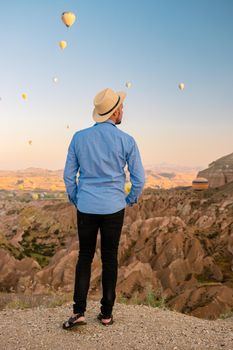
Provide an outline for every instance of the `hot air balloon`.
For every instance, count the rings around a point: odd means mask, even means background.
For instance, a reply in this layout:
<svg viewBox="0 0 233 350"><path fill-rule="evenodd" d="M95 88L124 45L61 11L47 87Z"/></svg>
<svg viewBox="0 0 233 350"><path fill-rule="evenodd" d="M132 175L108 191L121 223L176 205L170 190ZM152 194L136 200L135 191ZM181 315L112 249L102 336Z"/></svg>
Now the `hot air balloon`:
<svg viewBox="0 0 233 350"><path fill-rule="evenodd" d="M54 83L58 83L58 78L57 77L53 77L53 81Z"/></svg>
<svg viewBox="0 0 233 350"><path fill-rule="evenodd" d="M209 185L209 183L207 179L205 178L199 177L195 179L192 182L192 189L195 190L203 190L208 189Z"/></svg>
<svg viewBox="0 0 233 350"><path fill-rule="evenodd" d="M30 146L32 144L32 140L29 140L28 143Z"/></svg>
<svg viewBox="0 0 233 350"><path fill-rule="evenodd" d="M181 83L178 85L180 90L184 90L185 86L185 84L183 83Z"/></svg>
<svg viewBox="0 0 233 350"><path fill-rule="evenodd" d="M69 125L67 125L66 128L69 129Z"/></svg>
<svg viewBox="0 0 233 350"><path fill-rule="evenodd" d="M131 88L132 84L131 82L126 82L125 86L128 88Z"/></svg>
<svg viewBox="0 0 233 350"><path fill-rule="evenodd" d="M125 192L128 193L130 192L131 188L131 183L129 182L128 181L125 185Z"/></svg>
<svg viewBox="0 0 233 350"><path fill-rule="evenodd" d="M59 45L61 49L65 49L67 45L67 42L65 41L61 41L60 40Z"/></svg>
<svg viewBox="0 0 233 350"><path fill-rule="evenodd" d="M76 17L74 13L70 12L63 12L61 18L63 22L67 27L71 27L74 23L76 19Z"/></svg>
<svg viewBox="0 0 233 350"><path fill-rule="evenodd" d="M22 93L22 98L25 100L27 100L27 94L26 93Z"/></svg>
<svg viewBox="0 0 233 350"><path fill-rule="evenodd" d="M23 185L22 183L18 185L19 190L23 190L24 188L24 183Z"/></svg>

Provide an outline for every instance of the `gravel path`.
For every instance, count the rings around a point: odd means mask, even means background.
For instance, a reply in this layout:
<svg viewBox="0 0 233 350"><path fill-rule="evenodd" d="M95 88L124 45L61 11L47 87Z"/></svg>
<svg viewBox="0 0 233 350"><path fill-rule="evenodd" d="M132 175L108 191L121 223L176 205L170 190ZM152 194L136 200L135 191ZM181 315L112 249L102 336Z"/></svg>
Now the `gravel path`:
<svg viewBox="0 0 233 350"><path fill-rule="evenodd" d="M72 313L72 304L68 303L62 306L53 308L37 307L32 309L16 310L7 309L0 311L0 348L6 350L27 350L31 349L62 350L69 350L86 349L90 350L101 349L112 349L116 350L140 349L153 350L151 349L179 350L183 349L187 350L196 349L200 350L213 349L233 349L233 319L209 321L185 315L172 311L164 310L141 305L135 305L115 304L114 311L115 324L107 327L102 326L96 319L99 309L99 303L93 301L89 301L86 316L87 325L68 331L62 329L62 324Z"/></svg>

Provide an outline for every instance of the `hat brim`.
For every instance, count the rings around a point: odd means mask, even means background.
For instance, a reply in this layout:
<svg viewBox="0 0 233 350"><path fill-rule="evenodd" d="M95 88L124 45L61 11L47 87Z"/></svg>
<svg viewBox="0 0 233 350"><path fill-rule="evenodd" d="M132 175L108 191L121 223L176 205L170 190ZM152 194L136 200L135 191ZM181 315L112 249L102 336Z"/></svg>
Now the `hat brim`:
<svg viewBox="0 0 233 350"><path fill-rule="evenodd" d="M107 120L116 110L123 102L126 96L126 93L122 91L118 92L116 92L120 98L120 99L116 107L109 113L103 116L99 115L96 111L96 109L93 110L93 114L92 116L94 120L94 121L98 122L102 122Z"/></svg>

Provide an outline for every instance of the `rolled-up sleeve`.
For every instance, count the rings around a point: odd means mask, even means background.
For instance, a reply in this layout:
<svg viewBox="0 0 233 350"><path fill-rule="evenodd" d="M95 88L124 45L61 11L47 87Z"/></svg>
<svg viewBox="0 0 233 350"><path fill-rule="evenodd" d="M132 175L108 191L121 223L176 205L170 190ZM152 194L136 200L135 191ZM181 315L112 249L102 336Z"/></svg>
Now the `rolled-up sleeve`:
<svg viewBox="0 0 233 350"><path fill-rule="evenodd" d="M131 137L130 140L129 146L129 150L127 154L127 159L126 159L128 167L128 170L130 174L130 181L132 185L129 193L126 198L126 203L127 201L128 206L132 206L133 204L138 202L139 197L142 192L145 182L145 174L141 159L141 158L138 147L133 137Z"/></svg>
<svg viewBox="0 0 233 350"><path fill-rule="evenodd" d="M72 203L76 206L77 186L77 174L80 166L78 160L75 150L75 144L76 134L75 134L72 139L69 146L65 165L63 176L64 181L69 200Z"/></svg>

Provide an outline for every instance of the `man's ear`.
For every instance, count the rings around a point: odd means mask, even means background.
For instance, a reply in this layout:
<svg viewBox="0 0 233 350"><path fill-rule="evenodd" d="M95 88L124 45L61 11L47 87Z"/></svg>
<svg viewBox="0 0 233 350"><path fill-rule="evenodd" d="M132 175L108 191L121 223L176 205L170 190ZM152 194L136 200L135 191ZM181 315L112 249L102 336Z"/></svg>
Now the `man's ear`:
<svg viewBox="0 0 233 350"><path fill-rule="evenodd" d="M118 109L116 109L113 114L113 116L117 117L118 115Z"/></svg>
<svg viewBox="0 0 233 350"><path fill-rule="evenodd" d="M120 113L120 111L118 107L115 112L117 114L114 114L118 117Z"/></svg>

